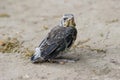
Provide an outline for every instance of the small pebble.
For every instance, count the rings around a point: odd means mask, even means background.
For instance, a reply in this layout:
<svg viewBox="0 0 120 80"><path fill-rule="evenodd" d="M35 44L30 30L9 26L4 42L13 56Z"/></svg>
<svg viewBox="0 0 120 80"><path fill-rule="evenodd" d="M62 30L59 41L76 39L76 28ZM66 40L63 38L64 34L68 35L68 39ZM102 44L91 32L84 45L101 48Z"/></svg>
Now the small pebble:
<svg viewBox="0 0 120 80"><path fill-rule="evenodd" d="M64 62L59 62L59 64L63 64L62 65L66 63Z"/></svg>
<svg viewBox="0 0 120 80"><path fill-rule="evenodd" d="M27 74L22 77L26 79L29 78L29 74L28 76Z"/></svg>

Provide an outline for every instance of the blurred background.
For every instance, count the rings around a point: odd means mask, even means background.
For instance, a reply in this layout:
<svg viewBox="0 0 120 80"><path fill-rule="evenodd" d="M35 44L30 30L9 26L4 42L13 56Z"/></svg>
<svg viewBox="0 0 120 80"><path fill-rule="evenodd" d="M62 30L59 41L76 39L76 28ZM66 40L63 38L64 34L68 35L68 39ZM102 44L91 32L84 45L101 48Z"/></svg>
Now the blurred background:
<svg viewBox="0 0 120 80"><path fill-rule="evenodd" d="M0 0L0 46L3 46L3 44L7 44L7 47L3 48L0 49L0 80L56 80L119 80L120 78L120 0ZM76 63L70 63L63 65L53 64L47 63L35 65L30 62L29 57L27 59L17 53L21 52L28 56L32 55L31 54L31 51L34 52L34 50L45 37L50 30L59 23L61 17L66 13L70 13L74 14L75 17L76 27L78 31L77 39L75 43L67 55L73 57L77 57L81 59ZM13 40L13 44L9 43L13 48L8 48L9 44L8 46L7 40ZM14 44L18 44L16 45L14 47ZM17 52L14 51L17 50ZM10 54L7 53L9 52Z"/></svg>

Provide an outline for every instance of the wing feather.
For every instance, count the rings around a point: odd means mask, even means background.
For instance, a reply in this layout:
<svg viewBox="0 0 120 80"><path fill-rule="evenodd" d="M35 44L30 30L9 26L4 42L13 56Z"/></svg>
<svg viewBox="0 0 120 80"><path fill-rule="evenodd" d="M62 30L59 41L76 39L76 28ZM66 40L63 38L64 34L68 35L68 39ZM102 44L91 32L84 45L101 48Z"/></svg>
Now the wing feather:
<svg viewBox="0 0 120 80"><path fill-rule="evenodd" d="M64 36L65 30L63 27L58 28L57 26L57 29L55 28L52 30L50 32L47 37L48 38L46 38L41 42L39 46L40 48L41 53L41 57L45 58L50 55L54 53L52 52L59 51L57 50L61 51L63 49L64 50L63 48L64 44L65 40L64 42L64 38L65 34ZM57 52L55 55L58 54Z"/></svg>
<svg viewBox="0 0 120 80"><path fill-rule="evenodd" d="M40 48L41 53L41 57L45 58L43 59L47 58L47 59L54 56L58 55L60 51L66 50L64 49L67 48L71 47L71 46L76 38L77 33L75 28L71 28L67 27L69 28L63 27L58 27L56 28L55 28L52 30L50 32L47 37L47 38L44 39L39 46Z"/></svg>

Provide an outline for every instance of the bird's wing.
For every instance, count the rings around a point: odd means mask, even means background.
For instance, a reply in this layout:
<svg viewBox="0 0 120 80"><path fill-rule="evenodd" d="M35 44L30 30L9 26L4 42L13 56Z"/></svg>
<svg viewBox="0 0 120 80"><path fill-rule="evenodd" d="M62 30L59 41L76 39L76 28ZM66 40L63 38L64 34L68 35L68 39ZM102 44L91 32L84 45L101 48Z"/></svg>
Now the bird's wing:
<svg viewBox="0 0 120 80"><path fill-rule="evenodd" d="M65 49L64 36L65 30L61 27L62 28L51 30L51 31L47 37L47 38L43 40L41 44L39 45L41 52L41 57L45 58L46 57L51 54L56 50L59 50L60 51Z"/></svg>
<svg viewBox="0 0 120 80"><path fill-rule="evenodd" d="M60 45L56 43L50 44L46 41L45 43L44 41L44 44L40 46L41 52L41 57L45 58L45 57L49 55L56 50L59 46Z"/></svg>

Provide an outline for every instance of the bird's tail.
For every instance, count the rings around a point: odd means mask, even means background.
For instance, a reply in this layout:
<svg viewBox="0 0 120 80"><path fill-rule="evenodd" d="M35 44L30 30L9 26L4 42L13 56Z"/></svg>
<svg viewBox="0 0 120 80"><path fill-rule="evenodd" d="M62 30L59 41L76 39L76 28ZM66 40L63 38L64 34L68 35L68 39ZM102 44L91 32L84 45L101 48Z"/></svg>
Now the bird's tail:
<svg viewBox="0 0 120 80"><path fill-rule="evenodd" d="M31 60L33 63L40 62L44 61L43 60L43 58L41 56L41 52L39 46L37 49L36 47L35 53L32 55Z"/></svg>

